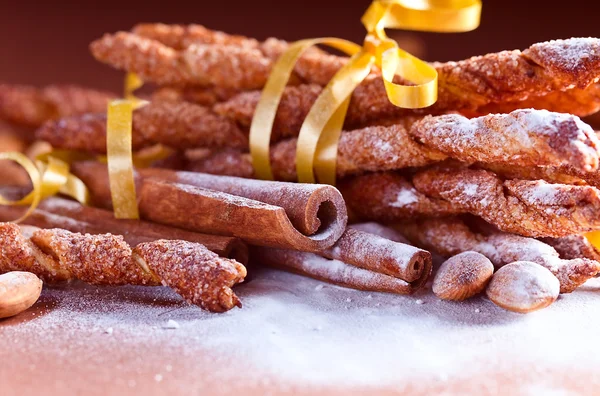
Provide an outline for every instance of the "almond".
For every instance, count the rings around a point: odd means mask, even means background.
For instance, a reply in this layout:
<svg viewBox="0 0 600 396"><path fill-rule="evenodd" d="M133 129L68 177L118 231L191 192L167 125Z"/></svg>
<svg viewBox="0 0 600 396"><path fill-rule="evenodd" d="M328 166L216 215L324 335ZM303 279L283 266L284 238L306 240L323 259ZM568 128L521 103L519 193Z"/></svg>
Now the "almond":
<svg viewBox="0 0 600 396"><path fill-rule="evenodd" d="M488 258L479 253L471 251L467 251L454 256L445 261L440 267L435 276L433 283L433 291L435 295L442 299L460 301L471 297L483 291L492 276L494 270L494 266Z"/></svg>
<svg viewBox="0 0 600 396"><path fill-rule="evenodd" d="M493 277L487 289L487 295L491 301L501 307L514 312L527 313L547 307L557 299L560 291L560 281L547 269L538 264L531 262L521 261L506 265L499 269Z"/></svg>
<svg viewBox="0 0 600 396"><path fill-rule="evenodd" d="M42 281L34 274L27 272L13 271L15 272L9 272L0 276L0 318L4 318L16 315L32 306L39 298L42 288Z"/></svg>

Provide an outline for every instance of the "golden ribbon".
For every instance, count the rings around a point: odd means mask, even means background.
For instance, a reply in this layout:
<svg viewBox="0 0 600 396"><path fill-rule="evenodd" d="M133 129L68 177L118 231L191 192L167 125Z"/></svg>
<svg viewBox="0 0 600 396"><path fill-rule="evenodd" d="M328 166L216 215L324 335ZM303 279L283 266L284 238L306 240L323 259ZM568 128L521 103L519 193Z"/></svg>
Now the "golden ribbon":
<svg viewBox="0 0 600 396"><path fill-rule="evenodd" d="M136 74L128 73L125 78L124 91L124 99L114 100L109 103L107 111L107 159L110 188L114 214L116 218L125 219L139 219L134 176L134 161L132 149L132 119L134 110L147 104L147 102L139 99L134 95L134 91L142 86L143 82Z"/></svg>
<svg viewBox="0 0 600 396"><path fill-rule="evenodd" d="M480 24L481 0L374 0L361 20L367 31L363 46L338 38L322 38L301 40L290 45L274 65L254 114L250 130L250 150L255 174L261 179L273 179L269 153L272 127L282 94L297 61L305 50L317 44L328 45L351 56L348 63L340 69L324 89L312 107L301 128L298 138L296 156L296 168L299 182L315 182L314 171L321 183L335 184L337 145L352 92L368 75L373 65L380 67L388 99L396 106L407 108L420 108L432 105L437 99L437 72L433 67L399 48L396 42L385 35L385 28L390 28L439 32L461 32L473 30ZM397 84L392 81L396 74L413 85Z"/></svg>
<svg viewBox="0 0 600 396"><path fill-rule="evenodd" d="M41 200L59 193L70 196L86 206L89 202L89 193L83 182L69 172L69 163L50 155L46 155L44 160L38 159L35 163L22 153L16 152L4 152L0 154L0 160L11 160L16 162L26 170L32 182L32 191L22 198L15 201L4 198L0 194L0 205L29 205L28 209L23 216L14 222L20 222L32 213L39 204Z"/></svg>

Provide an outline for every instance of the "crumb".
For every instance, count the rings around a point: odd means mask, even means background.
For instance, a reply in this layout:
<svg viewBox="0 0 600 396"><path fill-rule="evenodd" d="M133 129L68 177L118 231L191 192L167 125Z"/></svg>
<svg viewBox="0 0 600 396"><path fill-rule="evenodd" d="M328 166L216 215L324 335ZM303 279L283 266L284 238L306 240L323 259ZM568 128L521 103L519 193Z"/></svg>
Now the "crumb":
<svg viewBox="0 0 600 396"><path fill-rule="evenodd" d="M104 332L105 334L112 335L113 333L113 329L114 328L111 327L107 328Z"/></svg>
<svg viewBox="0 0 600 396"><path fill-rule="evenodd" d="M414 302L419 305L423 305L424 303L424 301L420 299L418 299Z"/></svg>
<svg viewBox="0 0 600 396"><path fill-rule="evenodd" d="M316 286L315 289L317 291L322 290L324 287L324 285L320 284Z"/></svg>

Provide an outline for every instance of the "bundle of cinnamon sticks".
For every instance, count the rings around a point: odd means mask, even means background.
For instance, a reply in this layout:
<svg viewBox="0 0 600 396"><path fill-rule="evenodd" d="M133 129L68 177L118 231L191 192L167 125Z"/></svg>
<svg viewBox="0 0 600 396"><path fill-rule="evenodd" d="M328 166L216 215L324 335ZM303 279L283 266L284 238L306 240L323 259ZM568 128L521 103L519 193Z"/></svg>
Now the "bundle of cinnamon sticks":
<svg viewBox="0 0 600 396"><path fill-rule="evenodd" d="M158 239L176 239L205 245L211 251L245 261L244 243L250 245L251 262L284 268L327 281L365 290L410 293L424 285L431 270L431 253L447 258L472 250L488 258L496 269L514 262L530 261L548 269L560 282L560 292L570 292L600 271L599 253L581 234L600 229L600 141L594 129L579 118L600 111L600 38L577 38L538 43L525 50L505 51L454 62L433 63L439 75L439 99L433 106L417 110L401 109L389 103L379 71L376 67L352 95L336 158L339 187L296 183L295 159L296 139L304 119L323 88L348 59L313 49L299 59L276 114L271 144L271 162L277 182L253 180L254 173L248 152L248 132L261 91L276 60L290 44L273 38L262 42L193 25L140 24L128 32L107 34L89 46L96 59L122 71L132 72L156 86L147 104L133 113L133 148L138 151L160 143L175 150L173 157L150 168L136 170L139 212L146 223L115 221L106 210L88 208L76 210L74 203L53 197L25 221L39 227L65 229L76 232L122 234L131 247ZM98 154L106 154L106 111L102 107L112 95L73 87L35 88L3 85L0 89L0 118L18 128L38 127L23 143L35 139L49 143L55 149ZM89 187L95 206L110 210L111 204L106 167L97 161L73 163L71 171ZM348 210L351 222L374 221L392 226L360 225L359 229L346 227ZM1 208L0 221L18 217L19 208ZM9 184L23 186L22 179Z"/></svg>

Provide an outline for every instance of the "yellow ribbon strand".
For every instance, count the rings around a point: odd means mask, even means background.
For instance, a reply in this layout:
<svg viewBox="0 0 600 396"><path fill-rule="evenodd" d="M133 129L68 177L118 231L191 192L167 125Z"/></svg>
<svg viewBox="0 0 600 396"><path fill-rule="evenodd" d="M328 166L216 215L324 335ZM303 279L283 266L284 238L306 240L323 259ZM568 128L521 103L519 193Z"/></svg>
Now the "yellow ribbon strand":
<svg viewBox="0 0 600 396"><path fill-rule="evenodd" d="M298 138L296 156L296 165L298 180L305 183L315 183L313 171L315 155L318 149L327 154L321 156L318 162L319 168L316 172L329 182L335 182L335 162L337 154L337 145L348 105L350 96L356 87L369 73L375 59L369 54L362 51L350 58L349 63L342 68L324 89L314 104L301 128Z"/></svg>
<svg viewBox="0 0 600 396"><path fill-rule="evenodd" d="M292 44L276 63L266 84L254 115L250 131L250 150L256 176L265 179L274 179L270 165L269 150L271 131L281 96L297 61L305 50L316 44L324 44L338 49L352 57L347 65L339 70L322 92L311 109L301 128L296 156L296 166L299 182L315 182L313 171L317 173L320 182L334 184L337 153L337 144L352 91L368 76L372 64L378 66L381 70L384 84L388 98L394 105L405 108L419 108L431 106L437 99L437 72L433 67L399 48L396 42L385 35L385 28L389 28L441 32L462 32L475 29L479 24L481 9L481 0L374 0L361 19L368 33L362 47L342 39L322 38L302 40ZM393 83L396 76L402 77L403 83Z"/></svg>
<svg viewBox="0 0 600 396"><path fill-rule="evenodd" d="M137 204L133 166L132 151L132 115L135 105L134 101L126 99L122 100L115 100L109 103L107 114L107 158L109 178L114 214L116 218L127 219L139 219L139 214Z"/></svg>
<svg viewBox="0 0 600 396"><path fill-rule="evenodd" d="M28 209L23 216L14 222L20 222L30 215L38 205L42 198L42 179L41 174L33 162L28 157L21 153L15 152L2 152L0 155L0 160L10 160L15 162L22 166L27 171L32 183L32 191L24 197L19 200L14 201L5 198L0 195L0 205L30 205Z"/></svg>
<svg viewBox="0 0 600 396"><path fill-rule="evenodd" d="M5 160L11 160L16 162L26 170L32 182L32 191L18 201L12 201L0 196L0 204L5 205L29 205L28 209L24 215L15 222L19 222L23 220L32 213L43 199L60 193L71 197L86 205L89 203L89 193L82 181L69 172L69 163L62 160L45 154L45 161L37 159L35 163L22 153L14 152L7 152L5 153L0 153L0 159Z"/></svg>
<svg viewBox="0 0 600 396"><path fill-rule="evenodd" d="M133 73L127 73L125 77L124 86L124 98L130 100L137 101L139 100L134 94L135 91L143 86L144 82L137 74Z"/></svg>
<svg viewBox="0 0 600 396"><path fill-rule="evenodd" d="M317 44L325 44L351 55L358 53L361 49L359 45L345 40L334 38L304 39L293 43L274 65L271 73L256 108L251 125L249 137L250 152L256 177L263 179L274 179L270 163L270 143L272 127L280 100L296 62L305 50Z"/></svg>

